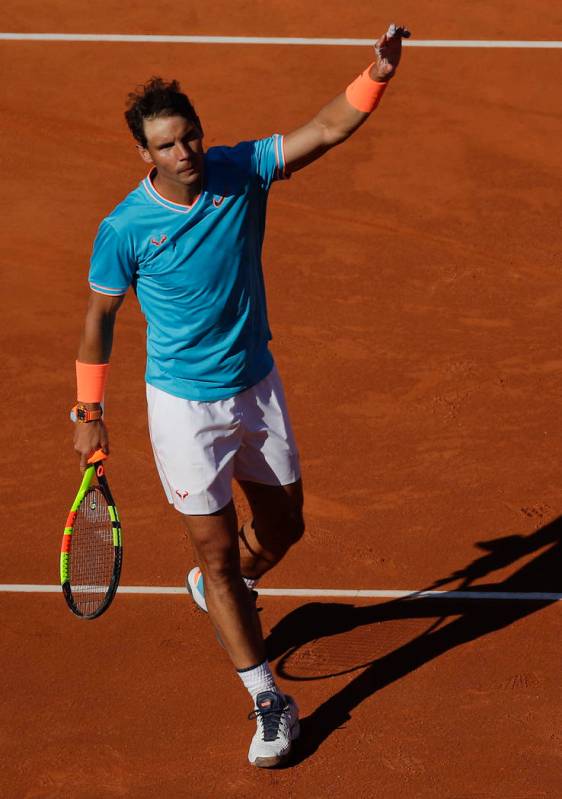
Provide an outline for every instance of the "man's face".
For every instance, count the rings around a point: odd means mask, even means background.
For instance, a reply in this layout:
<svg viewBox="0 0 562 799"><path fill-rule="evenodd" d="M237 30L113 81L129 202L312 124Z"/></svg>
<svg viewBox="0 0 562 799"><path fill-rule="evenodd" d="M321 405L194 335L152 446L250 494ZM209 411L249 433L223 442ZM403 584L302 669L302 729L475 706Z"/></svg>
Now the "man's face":
<svg viewBox="0 0 562 799"><path fill-rule="evenodd" d="M162 116L144 120L144 130L147 141L147 148L137 147L144 161L157 167L159 179L186 186L192 186L201 181L203 169L203 148L202 139L203 135L196 123L181 116Z"/></svg>

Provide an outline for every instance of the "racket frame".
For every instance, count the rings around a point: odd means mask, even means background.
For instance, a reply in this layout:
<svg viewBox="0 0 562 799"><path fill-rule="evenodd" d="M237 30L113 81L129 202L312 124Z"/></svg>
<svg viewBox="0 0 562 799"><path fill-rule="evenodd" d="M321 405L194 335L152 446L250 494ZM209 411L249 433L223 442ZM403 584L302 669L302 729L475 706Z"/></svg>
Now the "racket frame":
<svg viewBox="0 0 562 799"><path fill-rule="evenodd" d="M85 469L82 481L67 518L63 534L60 556L60 577L63 594L69 609L79 618L91 620L97 618L105 612L114 598L119 582L122 563L122 537L120 519L105 474L104 464L100 459L90 463ZM101 604L92 614L85 614L76 606L71 586L71 560L72 538L76 516L80 505L91 486L95 474L98 486L106 500L112 527L114 554L114 563L111 581Z"/></svg>

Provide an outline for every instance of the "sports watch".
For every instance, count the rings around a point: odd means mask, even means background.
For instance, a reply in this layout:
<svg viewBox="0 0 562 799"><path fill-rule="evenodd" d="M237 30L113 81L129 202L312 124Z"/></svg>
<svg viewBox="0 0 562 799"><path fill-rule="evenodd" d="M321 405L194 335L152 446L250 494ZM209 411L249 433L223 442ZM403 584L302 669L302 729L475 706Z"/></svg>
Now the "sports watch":
<svg viewBox="0 0 562 799"><path fill-rule="evenodd" d="M78 402L71 410L70 416L72 420L81 423L86 423L101 420L103 413L103 408L93 409L87 409L83 403Z"/></svg>

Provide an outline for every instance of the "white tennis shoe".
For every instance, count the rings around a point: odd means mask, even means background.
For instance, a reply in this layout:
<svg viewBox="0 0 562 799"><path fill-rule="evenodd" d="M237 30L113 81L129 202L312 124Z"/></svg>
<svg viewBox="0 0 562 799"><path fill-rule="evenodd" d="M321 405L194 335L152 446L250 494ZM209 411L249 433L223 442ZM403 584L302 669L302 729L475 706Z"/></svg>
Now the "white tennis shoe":
<svg viewBox="0 0 562 799"><path fill-rule="evenodd" d="M199 567L197 566L190 570L186 576L186 586L196 605L203 611L208 612L205 595L203 575Z"/></svg>
<svg viewBox="0 0 562 799"><path fill-rule="evenodd" d="M203 611L208 612L205 595L204 579L200 568L196 566L190 570L186 576L186 586L187 590L192 597L197 606ZM247 578L243 578L246 585L255 600L257 599L257 592L252 588L257 581Z"/></svg>
<svg viewBox="0 0 562 799"><path fill-rule="evenodd" d="M250 764L259 768L270 768L280 765L288 759L293 741L297 739L300 733L299 716L298 708L293 698L274 691L265 691L257 694L255 710L249 715L250 719L257 719L257 729L250 746L248 757Z"/></svg>

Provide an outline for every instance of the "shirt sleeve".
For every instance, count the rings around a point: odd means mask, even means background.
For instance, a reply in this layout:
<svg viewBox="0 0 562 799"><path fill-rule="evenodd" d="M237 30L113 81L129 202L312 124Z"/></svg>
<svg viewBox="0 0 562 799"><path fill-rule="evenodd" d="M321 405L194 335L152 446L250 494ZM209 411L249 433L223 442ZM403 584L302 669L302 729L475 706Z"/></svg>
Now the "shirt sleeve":
<svg viewBox="0 0 562 799"><path fill-rule="evenodd" d="M252 142L252 165L255 172L260 178L265 188L269 188L272 182L290 177L285 168L285 162L283 148L283 136L279 133L272 136Z"/></svg>
<svg viewBox="0 0 562 799"><path fill-rule="evenodd" d="M89 278L90 289L98 293L113 296L120 296L126 293L132 281L136 269L130 248L127 243L116 231L110 222L103 220L99 228L94 244L90 263Z"/></svg>

